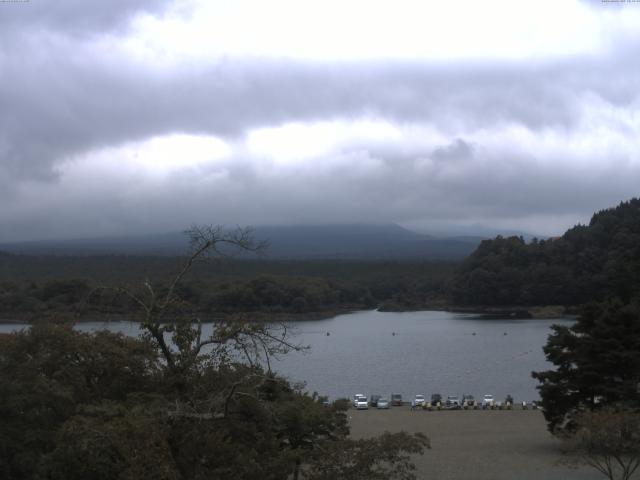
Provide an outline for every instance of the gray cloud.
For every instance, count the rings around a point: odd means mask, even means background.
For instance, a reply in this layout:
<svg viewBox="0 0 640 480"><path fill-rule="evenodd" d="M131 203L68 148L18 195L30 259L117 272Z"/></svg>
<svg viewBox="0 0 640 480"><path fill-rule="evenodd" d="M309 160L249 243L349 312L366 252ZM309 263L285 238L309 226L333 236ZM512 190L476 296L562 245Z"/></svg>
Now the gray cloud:
<svg viewBox="0 0 640 480"><path fill-rule="evenodd" d="M640 146L630 153L619 146L617 137L606 152L574 150L554 140L552 147L538 153L548 135L598 137L608 128L630 143L637 135L632 124L616 116L634 118L640 109L639 44L630 42L610 53L559 60L483 62L370 62L308 63L290 60L224 59L197 65L159 66L124 56L107 39L126 30L132 17L141 11L162 14L166 1L76 2L60 2L53 10L38 2L13 6L10 15L0 15L0 198L0 221L5 239L171 229L193 221L217 221L229 223L296 223L350 221L491 221L532 217L531 229L550 234L544 219L572 215L578 218L637 193L640 176ZM383 119L402 128L408 125L436 129L445 140L435 143L413 139L402 144L391 142L350 142L299 167L284 167L265 175L260 166L263 160L241 150L219 165L182 170L167 180L132 185L118 176L94 178L86 174L73 183L63 177L59 166L92 151L175 132L216 135L238 145L251 129L288 123L363 118ZM532 151L515 136L496 146L490 138L518 125L535 137ZM112 158L114 173L122 159Z"/></svg>
<svg viewBox="0 0 640 480"><path fill-rule="evenodd" d="M294 121L309 121L344 117L373 116L397 122L431 122L454 135L465 130L515 122L536 130L547 128L571 129L581 118L580 111L588 101L598 99L617 108L639 103L640 69L624 54L612 60L589 59L560 64L547 64L534 68L522 64L467 67L414 64L383 64L317 65L286 62L241 62L221 61L217 65L166 72L111 58L92 58L89 52L77 52L80 58L67 54L65 43L52 55L25 63L22 59L26 52L17 53L4 62L4 80L6 87L0 95L0 144L5 167L17 175L44 178L52 173L51 167L68 156L90 149L172 132L206 133L230 137L243 135L248 129Z"/></svg>
<svg viewBox="0 0 640 480"><path fill-rule="evenodd" d="M136 14L142 12L157 13L163 11L169 0L112 0L101 2L92 2L84 0L56 0L54 9L50 2L39 0L33 0L22 2L8 2L0 6L0 30L7 36L7 31L24 39L25 31L29 32L34 30L56 32L66 35L74 35L87 36L101 34L107 31L120 30L127 26L132 17Z"/></svg>
<svg viewBox="0 0 640 480"><path fill-rule="evenodd" d="M391 148L369 151L355 144L332 158L320 157L314 160L321 167L281 169L268 175L261 174L260 159L233 158L220 165L185 169L170 177L157 181L87 175L70 181L63 180L60 190L52 184L31 199L21 198L0 221L12 232L5 232L4 239L42 236L43 231L51 236L87 235L176 230L192 222L238 224L368 222L400 222L417 225L456 223L478 223L525 229L538 234L557 234L560 226L565 228L588 219L591 212L636 194L640 170L640 164L631 165L623 158L609 158L611 163L596 170L571 168L571 162L537 164L536 158L510 144L500 151L486 151L479 147L471 149L463 138L425 151L418 146L396 157Z"/></svg>

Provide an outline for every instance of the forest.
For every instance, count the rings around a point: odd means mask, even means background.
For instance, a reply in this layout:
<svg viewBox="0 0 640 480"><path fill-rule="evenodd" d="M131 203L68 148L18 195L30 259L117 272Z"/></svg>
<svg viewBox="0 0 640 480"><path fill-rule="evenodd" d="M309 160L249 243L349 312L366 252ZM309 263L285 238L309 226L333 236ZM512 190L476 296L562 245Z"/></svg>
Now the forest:
<svg viewBox="0 0 640 480"><path fill-rule="evenodd" d="M193 266L193 275L180 286L182 295L205 319L241 312L269 317L326 316L345 311L374 308L405 309L443 304L447 293L446 289L457 264L443 261L379 261L230 259ZM106 256L36 256L0 254L0 316L8 320L34 320L63 315L85 318L100 316L125 316L133 310L130 300L116 292L112 287L134 283L146 278L159 288L179 267L182 257Z"/></svg>
<svg viewBox="0 0 640 480"><path fill-rule="evenodd" d="M458 305L576 305L613 296L627 301L640 293L640 199L634 198L615 207L597 212L592 217L588 225L576 225L560 237L526 242L520 237L498 238L483 241L476 250L459 266L451 285L451 301Z"/></svg>
<svg viewBox="0 0 640 480"><path fill-rule="evenodd" d="M104 331L92 334L77 332L69 322L40 322L25 330L0 336L0 477L14 480L43 479L117 479L127 480L230 479L383 479L416 480L411 455L420 454L430 445L425 434L387 433L375 438L356 440L349 438L346 400L329 403L276 375L271 369L269 358L303 348L291 342L284 325L244 321L238 318L216 322L210 336L203 336L200 323L192 320L181 284L196 263L219 243L233 243L250 252L253 247L248 239L206 230L197 234L198 246L167 284L159 287L146 282L133 286L116 287L138 312L143 334L134 339ZM82 288L65 289L70 304Z"/></svg>
<svg viewBox="0 0 640 480"><path fill-rule="evenodd" d="M192 277L181 285L181 294L203 318L209 319L236 313L251 313L257 318L321 317L357 309L408 310L412 309L558 305L576 307L590 301L616 296L625 301L637 295L640 289L640 199L632 199L615 207L595 213L588 225L576 225L560 237L527 241L520 237L501 237L481 242L477 249L462 262L414 260L279 260L260 258L227 258L194 267ZM112 287L147 279L159 289L181 263L184 257L110 255L88 256L35 256L0 253L0 317L6 320L30 321L63 315L84 318L128 316L133 309L130 300L116 292Z"/></svg>

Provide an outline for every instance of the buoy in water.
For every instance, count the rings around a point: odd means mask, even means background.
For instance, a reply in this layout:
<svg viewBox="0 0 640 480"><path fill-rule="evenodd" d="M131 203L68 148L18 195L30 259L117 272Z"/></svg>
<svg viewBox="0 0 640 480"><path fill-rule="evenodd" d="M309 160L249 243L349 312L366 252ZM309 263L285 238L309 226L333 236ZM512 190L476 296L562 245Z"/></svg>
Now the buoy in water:
<svg viewBox="0 0 640 480"><path fill-rule="evenodd" d="M326 332L326 336L330 336L330 332Z"/></svg>
<svg viewBox="0 0 640 480"><path fill-rule="evenodd" d="M473 332L472 335L475 336L476 336L476 332Z"/></svg>
<svg viewBox="0 0 640 480"><path fill-rule="evenodd" d="M395 336L397 334L394 332L392 332L392 336Z"/></svg>
<svg viewBox="0 0 640 480"><path fill-rule="evenodd" d="M506 336L507 334L507 332L504 332L503 335Z"/></svg>

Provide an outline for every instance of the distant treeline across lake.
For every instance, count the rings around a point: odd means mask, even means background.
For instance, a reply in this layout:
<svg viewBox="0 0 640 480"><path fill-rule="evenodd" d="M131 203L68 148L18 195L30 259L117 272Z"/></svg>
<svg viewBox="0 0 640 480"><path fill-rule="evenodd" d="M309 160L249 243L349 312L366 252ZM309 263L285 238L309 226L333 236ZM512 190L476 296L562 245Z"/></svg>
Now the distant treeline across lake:
<svg viewBox="0 0 640 480"><path fill-rule="evenodd" d="M322 313L330 315L336 312L370 308L387 304L399 308L421 308L432 302L443 302L457 262L312 260L282 261L257 259L215 261L196 265L191 274L180 286L180 296L204 318L227 313L295 314ZM129 299L109 287L139 288L148 277L160 293L185 260L180 257L92 256L79 257L33 256L0 254L0 315L6 319L38 320L65 315L81 320L98 316L131 316L136 307Z"/></svg>

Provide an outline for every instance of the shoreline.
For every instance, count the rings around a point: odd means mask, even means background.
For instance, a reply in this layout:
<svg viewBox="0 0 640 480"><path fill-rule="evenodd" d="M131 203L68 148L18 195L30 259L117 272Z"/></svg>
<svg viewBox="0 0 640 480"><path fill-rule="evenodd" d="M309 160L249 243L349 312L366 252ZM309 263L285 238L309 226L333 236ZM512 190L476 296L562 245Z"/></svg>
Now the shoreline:
<svg viewBox="0 0 640 480"><path fill-rule="evenodd" d="M477 315L481 318L510 320L517 319L575 318L577 307L545 306L516 307L512 306L462 306L435 304L413 308L404 308L387 306L383 304L376 308L365 309L354 306L316 311L295 313L291 312L279 313L255 311L248 312L225 313L214 315L202 315L202 323L209 323L228 320L234 317L254 322L290 322L324 320L360 311L374 311L394 313L429 311L442 311L446 312ZM74 318L75 314L67 312L60 312L56 319L56 314L42 315L52 321L68 320L77 323L102 322L121 322L125 321L136 322L136 314L98 314L94 313L85 315L80 318ZM0 317L0 324L28 325L48 320L33 314L28 315Z"/></svg>
<svg viewBox="0 0 640 480"><path fill-rule="evenodd" d="M579 306L545 305L521 306L494 306L476 305L466 306L436 303L437 304L426 304L418 308L395 305L382 305L377 309L382 312L402 312L429 311L444 311L454 313L475 314L481 317L496 319L496 318L513 319L539 319L562 318L575 318L578 314Z"/></svg>
<svg viewBox="0 0 640 480"><path fill-rule="evenodd" d="M363 310L356 308L346 308L323 311L318 311L299 313L244 312L229 313L214 315L201 315L203 323L210 323L238 318L252 322L262 322L269 323L323 320ZM54 314L39 316L32 314L21 316L17 315L4 317L0 317L0 324L28 325L47 321L67 321L77 323L104 322L140 322L135 313L131 314L88 314L78 318L74 318L75 314L66 314L62 311L58 319Z"/></svg>

